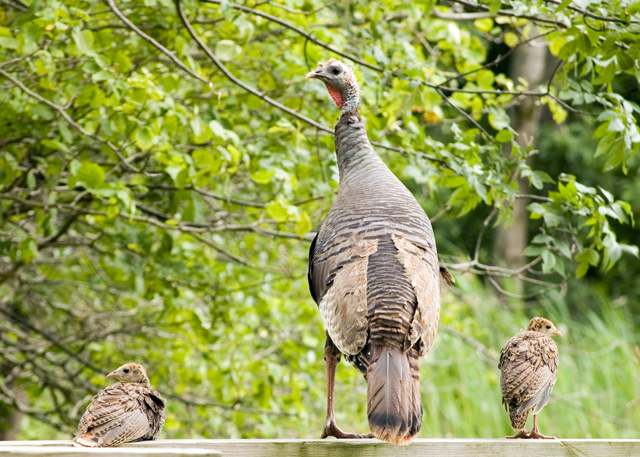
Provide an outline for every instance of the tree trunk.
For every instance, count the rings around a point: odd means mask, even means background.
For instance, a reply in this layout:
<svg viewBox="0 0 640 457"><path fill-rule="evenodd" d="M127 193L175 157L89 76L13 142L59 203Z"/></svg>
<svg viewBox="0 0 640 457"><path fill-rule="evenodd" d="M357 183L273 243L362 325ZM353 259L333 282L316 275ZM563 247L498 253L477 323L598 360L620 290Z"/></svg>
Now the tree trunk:
<svg viewBox="0 0 640 457"><path fill-rule="evenodd" d="M526 208L528 201L522 197L514 201L512 218L510 222L498 228L494 240L494 258L499 263L512 268L517 268L525 264L525 257L523 252L527 245L527 237L528 219ZM510 76L515 81L521 78L527 80L530 87L535 87L544 82L546 74L546 59L547 49L544 40L536 40L519 47L514 51L511 63ZM540 107L536 105L537 99L533 97L522 97L512 111L512 126L517 133L517 142L522 146L527 146L532 143L537 132L541 112ZM514 283L508 286L509 291L519 295L522 293L523 287L521 280L514 279ZM528 184L526 180L519 179L519 194L528 194ZM537 34L537 30L533 29L530 34Z"/></svg>

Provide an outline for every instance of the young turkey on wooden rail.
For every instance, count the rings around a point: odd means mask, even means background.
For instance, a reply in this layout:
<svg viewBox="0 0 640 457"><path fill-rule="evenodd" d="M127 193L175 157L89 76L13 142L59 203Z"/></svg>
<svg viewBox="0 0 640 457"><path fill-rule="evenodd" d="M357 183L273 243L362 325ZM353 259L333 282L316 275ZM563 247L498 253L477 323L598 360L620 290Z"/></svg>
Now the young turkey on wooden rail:
<svg viewBox="0 0 640 457"><path fill-rule="evenodd" d="M340 181L340 187L336 200L311 245L308 277L311 294L318 305L326 328L325 360L327 375L327 415L322 437L357 438L368 436L344 432L336 426L333 407L335 368L342 354L364 374L368 384L367 404L369 425L374 437L396 444L406 444L420 430L422 416L418 359L429 351L435 340L439 317L440 296L439 265L433 232L429 219L412 194L387 167L372 148L358 110L360 102L359 89L351 69L343 63L333 60L319 66L306 76L324 82L332 99L341 111L335 130L335 139Z"/></svg>
<svg viewBox="0 0 640 457"><path fill-rule="evenodd" d="M511 424L516 433L512 438L529 438L536 439L553 437L540 434L538 426L538 415L548 402L557 377L558 355L558 349L552 337L562 334L550 320L540 317L535 317L530 320L527 328L507 341L501 351L498 367L501 372L501 379L502 401L509 414ZM533 412L533 429L529 433L524 430L529 412Z"/></svg>
<svg viewBox="0 0 640 457"><path fill-rule="evenodd" d="M128 363L106 375L117 382L99 392L93 399L81 418L73 445L77 447L104 447L117 446L124 443L145 440L152 440L156 439L165 421L164 402L157 391L152 389L144 367L136 363Z"/></svg>

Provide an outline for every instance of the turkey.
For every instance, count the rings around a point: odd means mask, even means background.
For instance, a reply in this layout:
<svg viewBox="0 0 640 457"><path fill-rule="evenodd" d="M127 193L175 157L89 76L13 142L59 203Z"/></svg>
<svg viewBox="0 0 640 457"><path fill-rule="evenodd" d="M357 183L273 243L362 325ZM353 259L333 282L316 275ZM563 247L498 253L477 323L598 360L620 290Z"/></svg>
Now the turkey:
<svg viewBox="0 0 640 457"><path fill-rule="evenodd" d="M118 381L99 392L93 399L81 418L73 444L77 447L105 447L116 446L129 442L156 439L164 423L165 417L164 409L165 405L158 392L152 389L144 367L135 363L127 363L108 374L107 378Z"/></svg>
<svg viewBox="0 0 640 457"><path fill-rule="evenodd" d="M509 339L501 351L498 367L501 371L501 379L502 401L509 414L510 420L516 434L509 438L554 438L540 434L538 427L538 415L547 403L556 381L558 361L558 349L551 337L562 334L549 319L534 317L530 321L526 330ZM530 433L524 430L529 412L533 412L533 428Z"/></svg>
<svg viewBox="0 0 640 457"><path fill-rule="evenodd" d="M412 194L387 167L373 149L368 139L364 123L358 112L360 103L359 88L351 68L338 61L332 60L319 66L306 77L322 81L341 113L334 131L340 182L339 192L328 215L321 225L310 247L308 277L311 294L319 308L327 333L324 354L327 378L327 413L322 437L355 438L370 436L343 432L335 423L333 403L335 369L342 355L363 373L368 385L367 404L369 426L375 437L396 444L407 444L420 429L422 417L418 360L432 348L437 332L440 301L440 270L432 227L427 216Z"/></svg>

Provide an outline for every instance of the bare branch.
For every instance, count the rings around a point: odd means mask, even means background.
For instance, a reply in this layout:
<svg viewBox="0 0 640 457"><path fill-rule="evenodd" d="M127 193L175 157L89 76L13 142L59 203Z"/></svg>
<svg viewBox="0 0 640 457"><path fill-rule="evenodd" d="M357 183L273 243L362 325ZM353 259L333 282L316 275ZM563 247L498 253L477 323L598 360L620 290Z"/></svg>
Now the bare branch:
<svg viewBox="0 0 640 457"><path fill-rule="evenodd" d="M570 10L581 14L587 17L598 20L606 22L611 22L625 25L634 24L640 24L640 21L629 19L623 19L615 17L603 16L593 13L585 9L580 8L570 4L566 7ZM544 0L555 5L561 5L562 2L555 0Z"/></svg>
<svg viewBox="0 0 640 457"><path fill-rule="evenodd" d="M514 11L508 10L504 10L500 9L494 14L497 16L504 16L527 19L537 23L552 25L563 28L568 28L568 25L562 22L553 19L531 15L518 13ZM464 0L450 0L451 2L456 3L483 11L490 11L489 7Z"/></svg>
<svg viewBox="0 0 640 457"><path fill-rule="evenodd" d="M434 9L433 13L432 11L433 16L439 19L454 21L468 21L473 20L494 17L490 12L479 12L457 13L452 13L439 11Z"/></svg>

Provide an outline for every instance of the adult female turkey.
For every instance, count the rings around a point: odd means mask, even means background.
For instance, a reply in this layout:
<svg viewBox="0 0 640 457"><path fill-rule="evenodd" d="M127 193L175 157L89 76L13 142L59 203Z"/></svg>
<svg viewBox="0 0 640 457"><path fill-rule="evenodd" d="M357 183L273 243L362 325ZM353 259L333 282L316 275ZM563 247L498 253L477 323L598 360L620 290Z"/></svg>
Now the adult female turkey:
<svg viewBox="0 0 640 457"><path fill-rule="evenodd" d="M327 374L327 415L322 437L353 438L366 436L344 432L335 425L333 406L335 368L342 354L364 374L368 384L367 404L369 425L375 437L397 444L407 443L420 429L422 416L418 359L429 351L434 342L437 331L440 295L439 266L433 231L429 219L412 194L387 167L372 148L358 110L360 103L359 89L351 69L341 62L332 60L319 66L306 76L324 82L332 99L341 111L335 130L336 152L341 186L329 214L323 222L310 248L308 277L311 294L319 307L327 332L324 356Z"/></svg>

